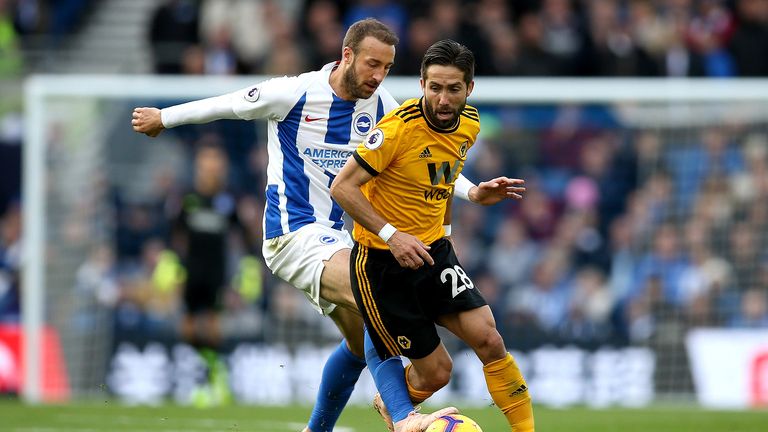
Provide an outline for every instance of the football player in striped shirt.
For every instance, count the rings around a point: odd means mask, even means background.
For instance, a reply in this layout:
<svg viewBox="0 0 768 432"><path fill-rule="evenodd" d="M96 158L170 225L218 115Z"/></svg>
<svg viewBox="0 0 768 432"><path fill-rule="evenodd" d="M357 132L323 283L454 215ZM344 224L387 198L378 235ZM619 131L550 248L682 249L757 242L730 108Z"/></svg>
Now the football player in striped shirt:
<svg viewBox="0 0 768 432"><path fill-rule="evenodd" d="M142 107L134 109L132 124L135 131L156 137L163 129L181 125L205 123L220 119L268 120L268 158L263 253L267 265L273 273L302 291L317 311L333 320L345 338L331 355L325 365L316 403L306 431L319 432L332 430L364 367L363 324L350 287L349 258L353 240L343 226L343 209L330 197L330 185L353 151L381 118L399 105L381 85L393 64L398 37L379 20L365 19L351 25L344 38L341 59L318 70L291 77L274 78L232 93L165 108ZM474 202L486 205L517 196L519 185L516 181L502 177L476 185L462 177L457 183L457 195Z"/></svg>

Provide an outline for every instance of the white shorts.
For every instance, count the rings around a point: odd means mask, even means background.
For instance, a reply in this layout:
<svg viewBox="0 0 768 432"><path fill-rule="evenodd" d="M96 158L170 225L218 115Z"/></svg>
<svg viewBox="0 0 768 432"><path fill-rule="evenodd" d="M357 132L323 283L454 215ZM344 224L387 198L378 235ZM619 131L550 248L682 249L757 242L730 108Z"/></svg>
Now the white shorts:
<svg viewBox="0 0 768 432"><path fill-rule="evenodd" d="M338 230L322 225L314 223L303 226L296 231L264 241L262 251L266 264L274 274L303 292L310 301L313 307L321 314L326 315L333 311L336 305L320 298L320 282L325 261L330 259L339 250L352 248L353 244L352 238L346 230Z"/></svg>

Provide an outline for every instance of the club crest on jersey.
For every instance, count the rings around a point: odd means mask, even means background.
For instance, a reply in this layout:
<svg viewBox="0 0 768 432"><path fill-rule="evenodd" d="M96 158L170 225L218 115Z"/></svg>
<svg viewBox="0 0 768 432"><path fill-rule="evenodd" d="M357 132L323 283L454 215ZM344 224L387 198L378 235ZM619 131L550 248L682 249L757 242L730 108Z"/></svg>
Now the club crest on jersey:
<svg viewBox="0 0 768 432"><path fill-rule="evenodd" d="M336 237L331 235L320 235L319 240L322 244L324 244L328 245L337 243L340 240Z"/></svg>
<svg viewBox="0 0 768 432"><path fill-rule="evenodd" d="M371 116L367 113L359 113L355 118L353 122L353 127L355 131L358 135L365 136L371 129L373 125L373 120Z"/></svg>
<svg viewBox="0 0 768 432"><path fill-rule="evenodd" d="M400 346L404 349L410 349L411 345L411 341L405 336L398 336L397 341Z"/></svg>
<svg viewBox="0 0 768 432"><path fill-rule="evenodd" d="M374 150L381 146L384 140L384 132L380 129L376 128L370 133L364 142L365 147L370 150Z"/></svg>
<svg viewBox="0 0 768 432"><path fill-rule="evenodd" d="M460 146L459 150L460 154L461 159L462 158L466 157L468 148L468 141L464 141Z"/></svg>
<svg viewBox="0 0 768 432"><path fill-rule="evenodd" d="M244 99L249 102L255 102L258 100L259 96L259 89L258 87L254 87L244 94Z"/></svg>

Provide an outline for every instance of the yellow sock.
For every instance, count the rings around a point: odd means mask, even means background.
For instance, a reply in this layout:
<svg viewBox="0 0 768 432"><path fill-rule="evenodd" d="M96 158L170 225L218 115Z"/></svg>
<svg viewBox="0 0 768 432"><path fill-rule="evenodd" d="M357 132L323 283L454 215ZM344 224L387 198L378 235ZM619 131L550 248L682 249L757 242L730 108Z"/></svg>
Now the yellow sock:
<svg viewBox="0 0 768 432"><path fill-rule="evenodd" d="M405 379L411 401L415 404L419 404L423 402L435 393L431 391L426 391L415 389L412 385L409 378L409 371L413 364L408 364L405 368Z"/></svg>
<svg viewBox="0 0 768 432"><path fill-rule="evenodd" d="M534 432L534 422L531 398L525 381L511 354L507 353L506 357L487 364L483 368L488 388L494 402L500 408L515 432Z"/></svg>

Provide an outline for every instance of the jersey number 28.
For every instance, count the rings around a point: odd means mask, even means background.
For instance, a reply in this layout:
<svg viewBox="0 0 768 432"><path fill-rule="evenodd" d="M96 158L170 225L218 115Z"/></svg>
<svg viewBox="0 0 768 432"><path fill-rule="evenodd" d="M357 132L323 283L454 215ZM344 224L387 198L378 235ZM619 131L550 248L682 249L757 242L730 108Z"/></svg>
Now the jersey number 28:
<svg viewBox="0 0 768 432"><path fill-rule="evenodd" d="M465 272L458 264L453 267L444 269L441 273L440 277L442 282L445 283L450 279L452 290L452 297L454 298L467 289L474 289L474 284ZM459 279L462 284L459 286Z"/></svg>

